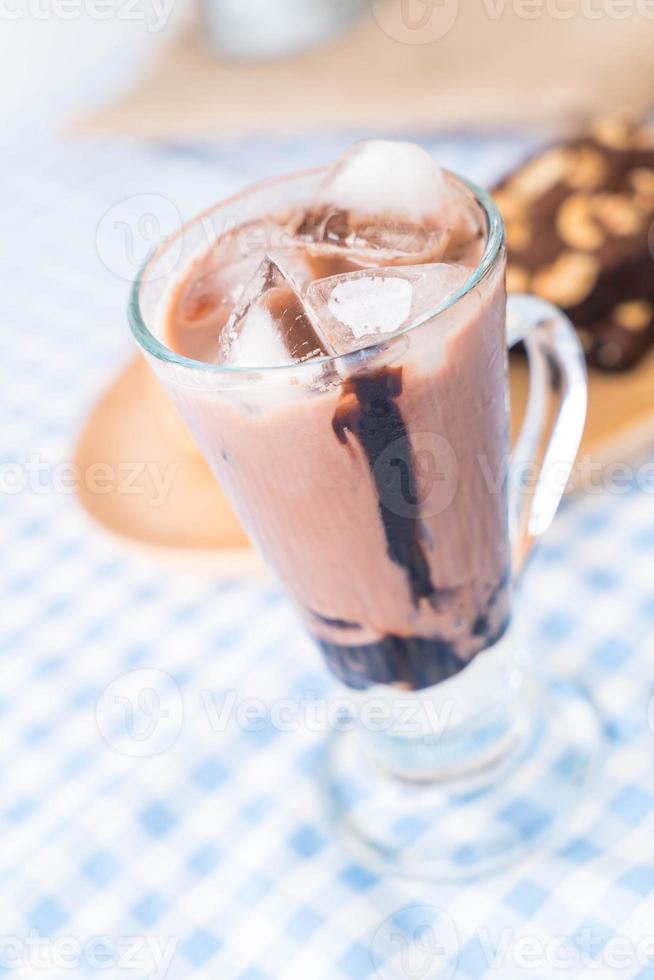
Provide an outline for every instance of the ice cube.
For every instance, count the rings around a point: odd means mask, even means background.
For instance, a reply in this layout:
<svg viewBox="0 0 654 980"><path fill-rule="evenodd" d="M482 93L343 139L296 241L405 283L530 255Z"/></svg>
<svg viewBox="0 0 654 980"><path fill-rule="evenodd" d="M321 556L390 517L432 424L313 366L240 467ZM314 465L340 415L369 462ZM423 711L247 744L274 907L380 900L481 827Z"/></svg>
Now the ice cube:
<svg viewBox="0 0 654 980"><path fill-rule="evenodd" d="M325 264L342 262L345 255L351 268L407 264L411 265L437 260L443 257L449 236L444 230L410 225L406 221L389 217L370 219L349 212L330 210L319 210L307 213L297 233L304 241L307 252L312 258Z"/></svg>
<svg viewBox="0 0 654 980"><path fill-rule="evenodd" d="M410 143L376 140L370 140L353 145L333 166L319 191L316 206L308 210L297 232L316 255L346 251L360 266L437 262L442 259L453 235L458 239L470 239L481 232L480 217L475 215L473 205L423 148Z"/></svg>
<svg viewBox="0 0 654 980"><path fill-rule="evenodd" d="M256 369L304 361L331 352L312 313L302 299L299 287L293 277L284 270L273 257L267 255L259 266L254 276L243 291L219 338L219 361L230 366Z"/></svg>
<svg viewBox="0 0 654 980"><path fill-rule="evenodd" d="M413 226L432 221L438 222L449 201L449 190L442 170L427 151L415 144L397 141L367 140L353 145L337 160L326 179L320 193L320 200L338 210L349 211L365 217L388 217L402 220Z"/></svg>
<svg viewBox="0 0 654 980"><path fill-rule="evenodd" d="M228 314L230 308L238 298L241 283L248 280L255 272L260 260L244 259L240 256L232 262L216 264L212 252L195 263L192 273L185 284L180 298L179 307L180 315L188 325L193 325Z"/></svg>
<svg viewBox="0 0 654 980"><path fill-rule="evenodd" d="M315 277L308 257L297 241L271 220L264 218L244 225L218 238L209 250L194 260L180 297L179 307L182 315L188 324L196 324L220 318L223 323L239 299L244 287L255 275L266 255L272 255L291 278L303 288Z"/></svg>
<svg viewBox="0 0 654 980"><path fill-rule="evenodd" d="M440 263L412 266L400 266L360 271L317 281L310 286L307 295L307 303L318 320L330 346L339 354L357 350L405 329L429 314L462 287L470 275L470 269L464 266Z"/></svg>

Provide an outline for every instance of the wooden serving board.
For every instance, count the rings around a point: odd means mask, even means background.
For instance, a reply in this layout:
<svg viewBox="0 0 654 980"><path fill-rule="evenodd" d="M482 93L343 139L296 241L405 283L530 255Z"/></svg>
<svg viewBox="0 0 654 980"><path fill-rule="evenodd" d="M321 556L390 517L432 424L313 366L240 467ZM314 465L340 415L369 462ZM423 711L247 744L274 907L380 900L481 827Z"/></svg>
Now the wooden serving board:
<svg viewBox="0 0 654 980"><path fill-rule="evenodd" d="M168 554L208 560L212 566L235 576L259 567L234 513L145 361L137 354L102 395L81 432L74 459L83 474L92 473L94 464L108 463L116 474L129 468L139 473L129 493L121 492L119 479L109 492L97 493L88 488L92 482L82 479L81 503L91 517L107 530L126 542L156 549L159 556ZM654 351L639 368L626 375L591 374L589 416L581 452L605 464L611 461L627 462L654 439ZM526 402L528 375L526 363L518 359L511 363L512 425L514 437ZM163 496L150 476L154 465L160 474L174 473L169 492Z"/></svg>
<svg viewBox="0 0 654 980"><path fill-rule="evenodd" d="M75 460L82 474L80 501L87 513L106 530L126 543L156 550L159 557L189 553L195 560L205 558L232 574L239 574L259 565L235 516L153 373L140 355L136 355L100 397L81 432L75 451ZM109 492L93 492L93 480L84 478L86 474L92 475L97 464L109 464L110 472L117 474ZM152 477L153 465L159 475L173 474L169 491L162 495ZM128 471L138 473L126 493L120 476Z"/></svg>

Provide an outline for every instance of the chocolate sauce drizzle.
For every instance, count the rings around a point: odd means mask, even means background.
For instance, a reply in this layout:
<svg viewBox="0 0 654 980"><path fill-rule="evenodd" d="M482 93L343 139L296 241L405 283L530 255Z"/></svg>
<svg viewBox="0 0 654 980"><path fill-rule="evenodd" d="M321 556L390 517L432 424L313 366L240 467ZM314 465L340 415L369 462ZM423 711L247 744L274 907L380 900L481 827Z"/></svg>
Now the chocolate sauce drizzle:
<svg viewBox="0 0 654 980"><path fill-rule="evenodd" d="M332 673L344 684L354 689L363 690L376 684L398 684L408 689L419 689L432 686L454 676L467 664L456 653L452 644L445 640L425 637L403 637L388 635L377 642L357 645L345 645L330 642L314 635L314 640L322 651Z"/></svg>
<svg viewBox="0 0 654 980"><path fill-rule="evenodd" d="M415 517L405 516L407 502L415 504L419 499L408 433L396 401L402 390L402 368L383 368L362 376L347 378L343 381L341 394L332 423L335 434L341 443L347 444L349 433L357 439L364 451L377 489L379 509L387 544L387 552L391 560L406 571L414 604L418 605L420 599L431 597L435 591L419 535L419 524ZM389 462L400 470L400 481L386 480L386 467L377 465L381 455L395 443L405 451Z"/></svg>
<svg viewBox="0 0 654 980"><path fill-rule="evenodd" d="M413 457L405 424L396 401L402 390L402 368L385 368L369 374L345 379L332 423L335 435L343 445L350 446L349 437L356 439L364 451L377 490L379 510L386 538L387 552L391 560L405 570L415 606L424 598L436 607L456 598L457 588L438 589L434 586L419 534L419 518L406 515L408 503L415 512L419 498ZM350 644L332 642L314 634L314 640L322 650L331 670L341 682L353 688L363 689L379 683L399 685L411 689L420 689L442 682L459 672L468 662L459 656L455 643L438 636L400 636L389 634L372 643ZM485 611L478 616L471 628L473 636L487 639L486 646L498 641L508 626L508 618L491 637L491 610L508 578L507 572L489 598ZM351 629L355 624L341 620L333 620L312 611L324 624L341 629ZM399 479L388 479L389 468L399 474ZM393 454L393 445L397 445L397 455Z"/></svg>
<svg viewBox="0 0 654 980"><path fill-rule="evenodd" d="M358 630L362 628L360 624L340 618L328 617L308 607L307 609L311 616L324 625L337 630Z"/></svg>

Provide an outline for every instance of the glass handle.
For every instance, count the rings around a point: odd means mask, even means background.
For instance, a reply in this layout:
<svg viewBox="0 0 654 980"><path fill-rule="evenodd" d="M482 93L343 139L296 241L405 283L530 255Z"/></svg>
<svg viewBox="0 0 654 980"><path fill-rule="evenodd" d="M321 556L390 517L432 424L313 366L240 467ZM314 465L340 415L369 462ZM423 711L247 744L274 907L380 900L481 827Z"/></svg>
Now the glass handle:
<svg viewBox="0 0 654 980"><path fill-rule="evenodd" d="M535 539L545 532L553 520L569 478L580 444L585 422L587 405L587 376L583 350L570 320L558 309L542 299L527 295L513 295L508 298L507 317L508 348L523 340L527 351L530 378L527 408L521 431L513 452L510 479L510 513L514 574L519 573Z"/></svg>

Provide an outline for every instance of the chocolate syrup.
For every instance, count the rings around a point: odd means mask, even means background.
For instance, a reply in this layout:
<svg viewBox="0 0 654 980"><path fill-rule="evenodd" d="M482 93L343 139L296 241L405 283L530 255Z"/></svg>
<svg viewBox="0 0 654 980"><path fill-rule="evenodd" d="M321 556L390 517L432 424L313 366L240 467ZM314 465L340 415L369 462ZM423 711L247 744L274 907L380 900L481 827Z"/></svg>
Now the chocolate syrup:
<svg viewBox="0 0 654 980"><path fill-rule="evenodd" d="M374 643L359 645L346 645L333 643L314 636L314 640L320 647L331 670L340 681L348 686L361 690L377 684L395 684L409 689L429 687L453 676L465 666L465 662L458 657L451 643L445 640L420 637L402 637L390 635Z"/></svg>
<svg viewBox="0 0 654 980"><path fill-rule="evenodd" d="M379 510L387 543L387 553L391 560L405 570L415 605L434 594L429 567L419 537L419 521L401 513L407 500L414 504L419 500L412 453L407 467L404 453L397 461L404 469L398 487L385 483L383 469L377 465L382 453L395 444L405 449L410 445L408 433L396 401L402 390L402 368L385 368L366 375L345 379L342 385L342 394L337 406L333 421L334 432L341 443L347 444L349 432L360 444L366 456L377 490ZM402 500L397 499L398 492Z"/></svg>

